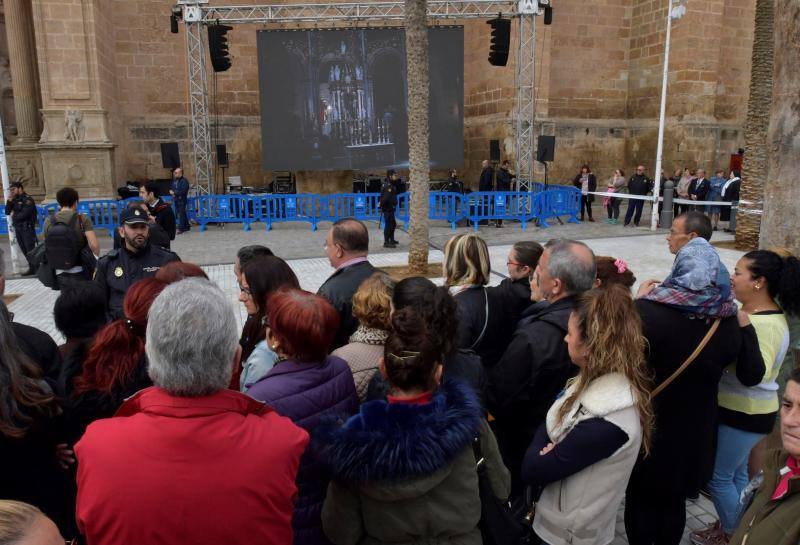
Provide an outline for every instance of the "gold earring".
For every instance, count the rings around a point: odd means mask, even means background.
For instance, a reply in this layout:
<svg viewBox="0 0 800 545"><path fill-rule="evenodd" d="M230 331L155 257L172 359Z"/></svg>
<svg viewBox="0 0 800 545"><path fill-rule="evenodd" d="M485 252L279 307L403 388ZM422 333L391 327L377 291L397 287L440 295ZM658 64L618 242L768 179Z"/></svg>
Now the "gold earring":
<svg viewBox="0 0 800 545"><path fill-rule="evenodd" d="M754 286L756 290L760 290L760 288L761 286L757 284L754 285L756 286Z"/></svg>

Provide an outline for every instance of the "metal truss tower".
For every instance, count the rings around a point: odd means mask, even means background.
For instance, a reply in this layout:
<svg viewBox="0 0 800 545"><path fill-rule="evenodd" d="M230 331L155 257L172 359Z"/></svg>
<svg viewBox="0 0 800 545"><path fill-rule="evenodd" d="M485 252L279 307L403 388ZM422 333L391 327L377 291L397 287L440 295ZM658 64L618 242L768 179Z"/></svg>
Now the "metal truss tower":
<svg viewBox="0 0 800 545"><path fill-rule="evenodd" d="M209 124L205 36L204 27L209 24L313 23L402 21L404 17L404 0L303 4L285 4L238 6L208 6L208 0L179 0L173 11L181 15L187 34L192 133L192 145L196 172L195 179L200 193L211 193L214 187L214 175ZM533 146L535 15L530 13L531 7L537 2L529 0L429 0L427 6L429 19L450 20L488 18L501 13L507 16L519 18L519 50L517 70L517 115L516 132L518 184L519 190L529 190L533 167Z"/></svg>
<svg viewBox="0 0 800 545"><path fill-rule="evenodd" d="M535 101L535 57L536 35L536 16L532 14L520 14L518 21L518 51L516 76L517 98L516 126L515 130L517 179L517 191L530 191L532 187L534 164L533 158Z"/></svg>

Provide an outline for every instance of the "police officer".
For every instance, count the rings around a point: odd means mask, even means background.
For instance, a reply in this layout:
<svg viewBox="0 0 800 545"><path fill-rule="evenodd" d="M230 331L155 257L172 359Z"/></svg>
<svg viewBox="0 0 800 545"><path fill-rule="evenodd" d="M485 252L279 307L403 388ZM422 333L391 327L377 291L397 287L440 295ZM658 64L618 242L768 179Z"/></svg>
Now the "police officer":
<svg viewBox="0 0 800 545"><path fill-rule="evenodd" d="M33 198L26 194L22 183L18 181L13 181L10 185L11 200L6 202L5 210L5 214L11 216L12 222L16 237L18 243L29 264L28 270L21 276L29 276L35 274L31 261L26 255L33 250L37 242L35 229L38 222L36 207Z"/></svg>
<svg viewBox="0 0 800 545"><path fill-rule="evenodd" d="M130 286L140 279L153 277L160 268L170 262L181 260L175 253L150 244L148 217L142 208L125 208L120 215L120 224L118 231L122 241L121 248L112 250L98 260L95 277L95 281L105 290L109 320L124 318L123 301L126 293Z"/></svg>
<svg viewBox="0 0 800 545"><path fill-rule="evenodd" d="M384 217L384 247L389 248L393 248L399 244L394 238L396 227L395 211L397 204L398 181L396 173L392 168L387 171L387 176L382 185L379 201L380 209Z"/></svg>

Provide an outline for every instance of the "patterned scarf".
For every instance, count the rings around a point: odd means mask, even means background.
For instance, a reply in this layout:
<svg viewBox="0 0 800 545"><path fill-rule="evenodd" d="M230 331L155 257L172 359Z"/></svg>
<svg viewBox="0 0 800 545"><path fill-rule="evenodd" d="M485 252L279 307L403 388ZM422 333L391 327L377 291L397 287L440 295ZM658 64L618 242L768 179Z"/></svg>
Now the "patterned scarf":
<svg viewBox="0 0 800 545"><path fill-rule="evenodd" d="M349 341L351 343L361 343L371 345L384 345L389 335L388 331L375 328L368 328L360 324L356 331L350 336Z"/></svg>
<svg viewBox="0 0 800 545"><path fill-rule="evenodd" d="M730 285L729 273L721 261L717 252L705 239L698 237L689 241L677 254L670 275L647 295L643 298L673 307L685 312L715 318L722 318L735 315L737 311Z"/></svg>

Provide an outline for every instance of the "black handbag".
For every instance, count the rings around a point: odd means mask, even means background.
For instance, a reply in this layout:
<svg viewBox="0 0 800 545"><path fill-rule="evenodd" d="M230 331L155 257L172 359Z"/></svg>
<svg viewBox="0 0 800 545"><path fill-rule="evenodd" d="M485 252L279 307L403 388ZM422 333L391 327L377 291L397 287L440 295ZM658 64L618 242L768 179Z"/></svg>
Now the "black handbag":
<svg viewBox="0 0 800 545"><path fill-rule="evenodd" d="M520 520L512 512L509 505L498 498L493 490L489 476L487 472L486 463L482 453L480 437L476 437L473 441L473 449L475 455L479 486L479 495L481 503L481 517L479 525L484 545L523 545L528 542L529 537L532 533L531 526L532 521Z"/></svg>

